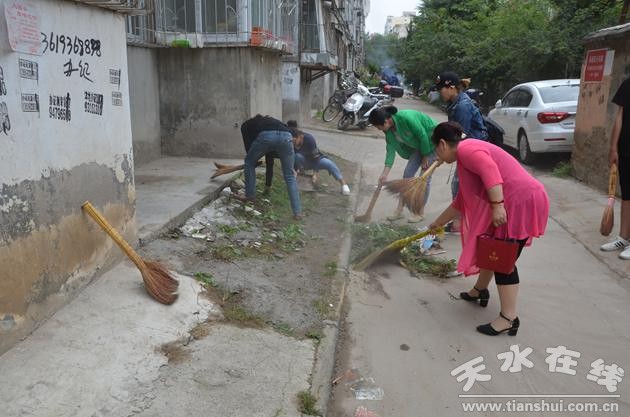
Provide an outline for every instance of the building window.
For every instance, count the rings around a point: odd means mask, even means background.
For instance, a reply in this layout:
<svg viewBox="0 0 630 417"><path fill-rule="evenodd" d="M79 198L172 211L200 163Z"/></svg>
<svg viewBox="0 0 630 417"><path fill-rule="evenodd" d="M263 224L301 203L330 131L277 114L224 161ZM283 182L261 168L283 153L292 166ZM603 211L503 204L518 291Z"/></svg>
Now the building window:
<svg viewBox="0 0 630 417"><path fill-rule="evenodd" d="M161 23L161 28L167 32L181 32L185 33L192 32L196 32L195 6L196 0L159 0Z"/></svg>
<svg viewBox="0 0 630 417"><path fill-rule="evenodd" d="M202 26L202 32L211 34L216 33L238 33L238 29L239 17L237 0L207 0L201 2Z"/></svg>
<svg viewBox="0 0 630 417"><path fill-rule="evenodd" d="M320 51L319 28L318 19L317 2L314 0L302 0L302 14L301 35L302 49L308 51Z"/></svg>

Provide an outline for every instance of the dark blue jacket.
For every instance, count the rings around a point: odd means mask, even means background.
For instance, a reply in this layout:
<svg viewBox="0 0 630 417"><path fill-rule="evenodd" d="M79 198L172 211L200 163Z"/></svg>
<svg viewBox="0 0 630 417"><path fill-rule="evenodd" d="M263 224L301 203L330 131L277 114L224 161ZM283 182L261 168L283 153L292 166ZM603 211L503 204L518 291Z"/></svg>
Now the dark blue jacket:
<svg viewBox="0 0 630 417"><path fill-rule="evenodd" d="M448 120L459 123L468 137L488 141L488 134L481 113L466 93L461 92L453 103L448 106Z"/></svg>

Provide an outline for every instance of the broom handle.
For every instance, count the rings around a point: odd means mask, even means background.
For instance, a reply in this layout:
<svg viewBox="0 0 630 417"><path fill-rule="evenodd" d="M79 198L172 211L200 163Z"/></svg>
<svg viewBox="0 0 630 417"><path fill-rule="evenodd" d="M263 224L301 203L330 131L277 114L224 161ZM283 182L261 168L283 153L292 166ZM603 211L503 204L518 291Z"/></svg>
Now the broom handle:
<svg viewBox="0 0 630 417"><path fill-rule="evenodd" d="M107 221L96 209L89 201L82 204L82 209L112 238L122 250L139 269L146 269L146 264L138 254L124 239Z"/></svg>
<svg viewBox="0 0 630 417"><path fill-rule="evenodd" d="M379 184L372 197L367 210L366 214L370 214L373 210L382 188L382 184Z"/></svg>
<svg viewBox="0 0 630 417"><path fill-rule="evenodd" d="M430 176L431 176L436 169L444 162L440 160L435 160L431 165L421 176L422 179L425 180Z"/></svg>
<svg viewBox="0 0 630 417"><path fill-rule="evenodd" d="M613 164L610 168L609 181L609 197L613 198L616 196L617 184L618 171L617 164Z"/></svg>

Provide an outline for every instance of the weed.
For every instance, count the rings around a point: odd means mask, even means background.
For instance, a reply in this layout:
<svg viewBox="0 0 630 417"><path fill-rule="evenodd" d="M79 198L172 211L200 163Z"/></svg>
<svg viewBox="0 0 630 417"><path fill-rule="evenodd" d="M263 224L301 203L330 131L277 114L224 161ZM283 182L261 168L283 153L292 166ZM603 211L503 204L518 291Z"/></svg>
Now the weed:
<svg viewBox="0 0 630 417"><path fill-rule="evenodd" d="M241 258L245 255L242 250L238 248L228 244L229 245L224 245L218 246L212 249L212 255L215 259L227 262L230 262L236 259Z"/></svg>
<svg viewBox="0 0 630 417"><path fill-rule="evenodd" d="M409 270L414 273L423 274L428 274L443 278L447 278L448 274L455 271L457 267L457 263L456 260L429 256L425 256L414 250L404 249L400 254L401 263Z"/></svg>
<svg viewBox="0 0 630 417"><path fill-rule="evenodd" d="M254 314L248 311L244 308L240 306L236 305L231 305L224 309L223 313L226 320L232 322L249 325L253 327L261 327L264 325L264 321L261 317Z"/></svg>
<svg viewBox="0 0 630 417"><path fill-rule="evenodd" d="M552 172L552 173L555 177L562 178L566 178L570 176L571 176L572 168L571 163L567 161L562 161L555 166Z"/></svg>
<svg viewBox="0 0 630 417"><path fill-rule="evenodd" d="M274 324L274 329L280 333L286 336L293 337L295 337L295 332L294 330L289 324L285 323L279 323L275 325Z"/></svg>
<svg viewBox="0 0 630 417"><path fill-rule="evenodd" d="M325 264L325 266L326 272L325 270L324 276L331 278L335 276L337 272L337 268L338 268L336 261L332 261Z"/></svg>
<svg viewBox="0 0 630 417"><path fill-rule="evenodd" d="M322 298L319 298L313 302L313 306L315 310L321 318L326 319L334 319L335 313L334 308L332 307L330 302Z"/></svg>
<svg viewBox="0 0 630 417"><path fill-rule="evenodd" d="M194 274L194 278L204 286L207 288L208 287L216 287L217 285L212 274L200 272Z"/></svg>
<svg viewBox="0 0 630 417"><path fill-rule="evenodd" d="M317 399L308 391L301 391L297 394L298 400L298 408L300 412L307 415L316 416L321 416L321 412L318 410L316 408Z"/></svg>
<svg viewBox="0 0 630 417"><path fill-rule="evenodd" d="M320 341L325 337L322 331L318 330L309 330L305 335L307 338L312 339L318 341Z"/></svg>

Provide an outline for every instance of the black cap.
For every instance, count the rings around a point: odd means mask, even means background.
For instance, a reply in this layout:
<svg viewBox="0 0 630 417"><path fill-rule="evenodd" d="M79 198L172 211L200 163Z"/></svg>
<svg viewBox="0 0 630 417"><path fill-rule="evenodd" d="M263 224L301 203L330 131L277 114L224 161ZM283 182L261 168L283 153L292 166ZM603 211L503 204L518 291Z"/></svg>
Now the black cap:
<svg viewBox="0 0 630 417"><path fill-rule="evenodd" d="M445 87L458 86L461 82L459 77L456 73L452 72L443 72L437 77L436 82L436 88L439 90Z"/></svg>

